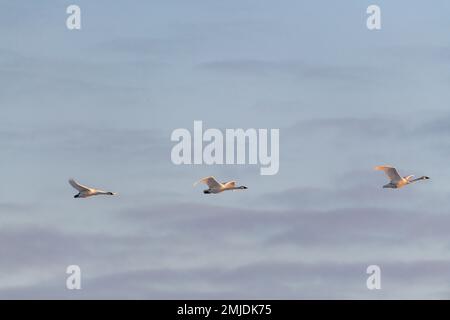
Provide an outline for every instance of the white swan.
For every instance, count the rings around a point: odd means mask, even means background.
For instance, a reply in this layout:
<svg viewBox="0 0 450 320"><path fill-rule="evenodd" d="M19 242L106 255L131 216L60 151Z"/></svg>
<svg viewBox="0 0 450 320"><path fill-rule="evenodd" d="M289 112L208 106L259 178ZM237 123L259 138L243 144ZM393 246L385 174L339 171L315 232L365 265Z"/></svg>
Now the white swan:
<svg viewBox="0 0 450 320"><path fill-rule="evenodd" d="M411 179L415 176L412 175L404 177L401 177L397 171L396 168L389 166L378 166L374 168L376 169L374 170L380 170L385 172L385 174L389 177L391 181L387 184L382 187L385 188L395 188L393 189L401 188L407 185L417 181L431 179L427 176L423 176L419 178L415 179Z"/></svg>
<svg viewBox="0 0 450 320"><path fill-rule="evenodd" d="M87 187L82 185L78 183L73 179L70 179L69 182L72 187L76 189L79 193L73 197L76 198L85 198L98 195L115 195L118 193L109 192Z"/></svg>
<svg viewBox="0 0 450 320"><path fill-rule="evenodd" d="M203 191L205 195L206 194L215 194L220 193L227 190L238 190L249 189L245 186L242 186L236 187L236 182L234 181L219 183L214 177L210 176L202 179L195 183L194 182L194 186L201 182L206 184L210 188L208 189Z"/></svg>

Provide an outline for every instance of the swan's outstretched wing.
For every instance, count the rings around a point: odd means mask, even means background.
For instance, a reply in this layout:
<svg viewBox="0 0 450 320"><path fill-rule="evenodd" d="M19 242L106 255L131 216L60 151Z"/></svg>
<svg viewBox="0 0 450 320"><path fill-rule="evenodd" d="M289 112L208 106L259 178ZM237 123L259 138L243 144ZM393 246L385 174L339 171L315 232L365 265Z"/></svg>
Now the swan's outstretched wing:
<svg viewBox="0 0 450 320"><path fill-rule="evenodd" d="M92 189L77 183L74 179L70 179L69 182L70 185L74 188L80 192L86 191L90 191Z"/></svg>
<svg viewBox="0 0 450 320"><path fill-rule="evenodd" d="M399 174L395 168L390 166L379 166L375 167L375 170L380 170L384 171L387 176L394 182L402 180L401 176Z"/></svg>
<svg viewBox="0 0 450 320"><path fill-rule="evenodd" d="M222 187L222 184L221 184L212 176L208 177L206 177L200 180L194 184L194 186L201 182L204 183L206 183L209 188L218 188Z"/></svg>
<svg viewBox="0 0 450 320"><path fill-rule="evenodd" d="M228 187L235 187L236 185L236 181L231 181L227 182L223 182L222 185L226 185Z"/></svg>

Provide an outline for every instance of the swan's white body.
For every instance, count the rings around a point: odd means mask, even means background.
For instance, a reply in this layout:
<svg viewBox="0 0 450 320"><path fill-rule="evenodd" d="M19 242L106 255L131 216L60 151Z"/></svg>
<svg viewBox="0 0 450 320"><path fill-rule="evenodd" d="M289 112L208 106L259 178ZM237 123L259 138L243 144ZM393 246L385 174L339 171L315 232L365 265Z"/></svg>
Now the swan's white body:
<svg viewBox="0 0 450 320"><path fill-rule="evenodd" d="M70 179L69 182L72 187L76 189L79 193L73 197L76 198L87 198L92 196L103 195L116 195L116 193L104 191L84 186L78 183L73 179Z"/></svg>
<svg viewBox="0 0 450 320"><path fill-rule="evenodd" d="M392 188L396 189L401 188L407 185L417 181L430 179L429 177L425 176L415 179L411 179L415 176L412 175L403 177L401 177L396 169L396 168L389 166L378 166L374 169L384 171L387 176L389 177L390 181L389 183L383 186L383 188Z"/></svg>
<svg viewBox="0 0 450 320"><path fill-rule="evenodd" d="M249 189L245 186L242 186L236 187L236 182L234 181L227 182L221 183L217 181L214 177L210 176L202 179L194 184L194 186L198 184L199 183L205 183L208 187L209 189L202 191L206 194L215 194L220 193L224 191L231 190L238 190Z"/></svg>

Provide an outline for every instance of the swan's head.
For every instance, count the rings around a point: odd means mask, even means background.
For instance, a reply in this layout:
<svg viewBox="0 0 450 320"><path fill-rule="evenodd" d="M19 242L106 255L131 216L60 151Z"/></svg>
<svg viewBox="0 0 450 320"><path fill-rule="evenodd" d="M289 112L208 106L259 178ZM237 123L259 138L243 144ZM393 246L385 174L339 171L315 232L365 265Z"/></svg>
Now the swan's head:
<svg viewBox="0 0 450 320"><path fill-rule="evenodd" d="M425 176L424 175L423 179L427 180L431 178L427 176Z"/></svg>
<svg viewBox="0 0 450 320"><path fill-rule="evenodd" d="M108 192L107 195L112 195L110 196L117 195L117 193L112 192Z"/></svg>
<svg viewBox="0 0 450 320"><path fill-rule="evenodd" d="M249 188L245 186L241 186L240 189L247 189Z"/></svg>

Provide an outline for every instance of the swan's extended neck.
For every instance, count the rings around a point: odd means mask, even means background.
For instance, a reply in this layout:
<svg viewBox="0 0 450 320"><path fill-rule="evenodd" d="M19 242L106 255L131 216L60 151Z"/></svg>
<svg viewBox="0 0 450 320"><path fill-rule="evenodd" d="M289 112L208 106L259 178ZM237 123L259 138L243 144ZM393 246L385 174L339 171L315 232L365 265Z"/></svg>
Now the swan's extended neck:
<svg viewBox="0 0 450 320"><path fill-rule="evenodd" d="M235 187L229 188L232 190L238 190L249 189L245 186L238 186L240 187Z"/></svg>
<svg viewBox="0 0 450 320"><path fill-rule="evenodd" d="M116 193L104 191L97 191L97 194L102 195L116 195Z"/></svg>
<svg viewBox="0 0 450 320"><path fill-rule="evenodd" d="M431 179L430 178L426 176L423 176L415 179L409 180L408 178L409 183L418 182L416 181L425 180Z"/></svg>

